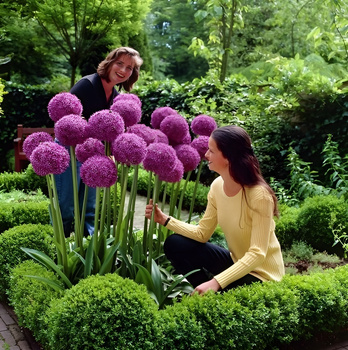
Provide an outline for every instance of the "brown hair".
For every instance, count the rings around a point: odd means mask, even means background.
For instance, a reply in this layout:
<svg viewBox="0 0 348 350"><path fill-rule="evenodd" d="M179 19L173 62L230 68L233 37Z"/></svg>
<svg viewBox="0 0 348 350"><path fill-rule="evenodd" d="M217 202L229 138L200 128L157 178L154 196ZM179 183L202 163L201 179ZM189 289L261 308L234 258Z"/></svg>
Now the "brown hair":
<svg viewBox="0 0 348 350"><path fill-rule="evenodd" d="M134 66L132 74L127 81L119 84L118 85L121 90L122 86L128 93L132 88L135 82L138 80L140 67L142 65L143 61L140 56L139 52L132 48L128 47L120 47L110 52L107 56L98 66L97 72L101 78L105 79L108 82L110 82L109 77L109 73L111 68L115 61L117 61L121 55L127 55L133 58Z"/></svg>
<svg viewBox="0 0 348 350"><path fill-rule="evenodd" d="M229 162L229 171L231 176L237 183L241 184L244 191L244 186L262 185L267 188L273 199L274 205L274 215L278 216L277 199L274 192L263 177L260 169L259 162L254 153L251 142L251 138L245 130L238 126L232 125L230 126L225 126L214 130L211 135L215 142L218 148Z"/></svg>

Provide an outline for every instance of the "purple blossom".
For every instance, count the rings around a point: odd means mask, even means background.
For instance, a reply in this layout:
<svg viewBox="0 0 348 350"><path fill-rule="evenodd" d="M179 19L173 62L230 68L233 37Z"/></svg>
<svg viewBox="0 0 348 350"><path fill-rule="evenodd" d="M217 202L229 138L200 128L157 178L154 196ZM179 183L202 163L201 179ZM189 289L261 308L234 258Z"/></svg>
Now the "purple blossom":
<svg viewBox="0 0 348 350"><path fill-rule="evenodd" d="M174 147L175 147L182 144L191 144L191 136L189 132L187 132L186 137L185 135L181 142L176 142L172 140L169 141L170 144Z"/></svg>
<svg viewBox="0 0 348 350"><path fill-rule="evenodd" d="M135 124L127 129L128 134L129 133L133 133L139 136L144 139L147 145L151 144L151 143L155 142L156 138L156 134L155 134L153 129L143 124Z"/></svg>
<svg viewBox="0 0 348 350"><path fill-rule="evenodd" d="M34 170L37 175L44 176L50 174L60 174L64 172L68 167L70 162L70 158L69 153L66 148L54 142L42 142L34 149L30 157L31 162Z"/></svg>
<svg viewBox="0 0 348 350"><path fill-rule="evenodd" d="M192 121L191 124L191 129L195 134L205 136L210 136L213 130L217 129L217 125L214 119L214 118L211 117L207 115L197 115Z"/></svg>
<svg viewBox="0 0 348 350"><path fill-rule="evenodd" d="M115 164L109 157L105 156L100 156L96 155L89 158L83 163L80 169L80 173L82 181L88 186L93 188L98 187L110 187L116 182L117 178L117 170Z"/></svg>
<svg viewBox="0 0 348 350"><path fill-rule="evenodd" d="M170 115L177 114L179 114L173 108L169 107L160 107L156 109L155 109L151 115L151 126L155 129L159 129L160 127L160 125L164 118L165 118Z"/></svg>
<svg viewBox="0 0 348 350"><path fill-rule="evenodd" d="M207 136L200 136L196 138L191 142L191 146L197 150L201 158L201 159L205 159L205 153L206 153L208 149L208 145L209 137Z"/></svg>
<svg viewBox="0 0 348 350"><path fill-rule="evenodd" d="M129 93L121 93L123 94L119 94L114 98L113 103L120 100L125 101L134 101L141 107L142 107L142 103L140 99L137 95Z"/></svg>
<svg viewBox="0 0 348 350"><path fill-rule="evenodd" d="M131 126L140 122L142 113L141 108L141 107L137 102L130 99L123 99L125 100L120 99L116 101L115 101L111 107L110 108L111 110L116 112L120 114L124 121L125 125L126 128Z"/></svg>
<svg viewBox="0 0 348 350"><path fill-rule="evenodd" d="M152 130L155 135L155 140L154 142L169 144L169 141L167 135L166 135L161 131L158 129L152 129Z"/></svg>
<svg viewBox="0 0 348 350"><path fill-rule="evenodd" d="M83 108L80 100L74 95L68 92L63 92L56 95L49 101L48 106L48 112L51 119L55 122L59 121L63 117L70 114L82 115Z"/></svg>
<svg viewBox="0 0 348 350"><path fill-rule="evenodd" d="M143 138L135 134L131 133L125 133L118 136L113 142L111 146L111 151L114 156L116 161L120 162L129 166L134 165L140 164L144 160L146 153L146 149L147 145Z"/></svg>
<svg viewBox="0 0 348 350"><path fill-rule="evenodd" d="M178 114L174 115L169 115L168 117L164 118L160 125L160 130L167 135L168 138L170 143L173 142L177 144L182 142L185 138L189 132L189 128L188 124L186 120L183 116L182 116Z"/></svg>
<svg viewBox="0 0 348 350"><path fill-rule="evenodd" d="M109 110L105 109L94 113L90 117L88 121L87 133L89 137L97 138L102 141L112 142L116 137L124 132L125 128L124 122L122 118L119 113Z"/></svg>
<svg viewBox="0 0 348 350"><path fill-rule="evenodd" d="M176 159L175 163L172 166L172 167L171 171L164 173L164 172L159 175L159 178L160 180L168 182L173 183L179 182L182 178L184 173L184 167L182 163L179 159Z"/></svg>
<svg viewBox="0 0 348 350"><path fill-rule="evenodd" d="M79 115L70 114L65 116L58 121L55 125L54 131L56 137L62 145L67 146L76 146L76 145L84 142L86 138L86 133L87 121Z"/></svg>
<svg viewBox="0 0 348 350"><path fill-rule="evenodd" d="M147 148L147 152L143 162L144 170L151 171L160 176L163 174L169 173L172 169L177 159L176 153L172 146L162 143L151 143Z"/></svg>
<svg viewBox="0 0 348 350"><path fill-rule="evenodd" d="M201 158L200 155L197 150L190 145L184 144L180 145L179 145L174 148L176 152L178 158L182 163L184 168L184 172L192 171L193 170L197 167L200 162Z"/></svg>
<svg viewBox="0 0 348 350"><path fill-rule="evenodd" d="M86 161L89 158L96 155L101 155L99 156L105 155L105 147L103 143L99 140L94 138L87 138L82 144L78 144L76 147L75 151L77 160L81 162L82 163Z"/></svg>
<svg viewBox="0 0 348 350"><path fill-rule="evenodd" d="M43 142L53 142L53 138L52 137L49 133L45 132L37 132L30 135L24 140L23 145L23 151L28 159L30 159L30 157L33 151L37 146Z"/></svg>

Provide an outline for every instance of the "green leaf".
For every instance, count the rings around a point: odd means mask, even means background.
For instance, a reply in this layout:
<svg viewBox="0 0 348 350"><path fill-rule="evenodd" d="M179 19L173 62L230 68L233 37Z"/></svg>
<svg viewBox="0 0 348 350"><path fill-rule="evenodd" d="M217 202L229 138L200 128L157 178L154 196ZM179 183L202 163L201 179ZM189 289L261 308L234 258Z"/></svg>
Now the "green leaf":
<svg viewBox="0 0 348 350"><path fill-rule="evenodd" d="M49 279L44 277L31 275L24 275L24 277L33 278L37 280L41 281L45 283L54 289L54 290L59 291L64 291L64 289L60 284Z"/></svg>

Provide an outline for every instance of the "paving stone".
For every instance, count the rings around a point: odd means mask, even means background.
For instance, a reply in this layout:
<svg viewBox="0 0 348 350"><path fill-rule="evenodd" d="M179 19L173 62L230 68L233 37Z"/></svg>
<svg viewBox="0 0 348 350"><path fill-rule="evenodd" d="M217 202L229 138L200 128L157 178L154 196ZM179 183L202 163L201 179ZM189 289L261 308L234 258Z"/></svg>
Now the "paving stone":
<svg viewBox="0 0 348 350"><path fill-rule="evenodd" d="M0 333L0 334L3 338L5 342L6 343L10 346L12 346L16 345L16 342L14 338L9 330L1 332Z"/></svg>
<svg viewBox="0 0 348 350"><path fill-rule="evenodd" d="M6 309L5 308L1 303L0 306L0 316L5 313L7 313Z"/></svg>
<svg viewBox="0 0 348 350"><path fill-rule="evenodd" d="M2 320L4 321L6 325L11 325L16 323L14 319L7 313L8 314L5 314L1 315Z"/></svg>
<svg viewBox="0 0 348 350"><path fill-rule="evenodd" d="M7 327L5 323L2 319L1 317L0 320L0 332L7 330Z"/></svg>
<svg viewBox="0 0 348 350"><path fill-rule="evenodd" d="M22 350L16 345L12 346L10 346L9 350Z"/></svg>
<svg viewBox="0 0 348 350"><path fill-rule="evenodd" d="M10 331L16 341L17 342L23 340L25 340L25 337L19 326L16 324L12 325L10 325L9 328Z"/></svg>
<svg viewBox="0 0 348 350"><path fill-rule="evenodd" d="M27 341L26 340L22 340L18 342L18 345L21 350L31 350L31 348Z"/></svg>

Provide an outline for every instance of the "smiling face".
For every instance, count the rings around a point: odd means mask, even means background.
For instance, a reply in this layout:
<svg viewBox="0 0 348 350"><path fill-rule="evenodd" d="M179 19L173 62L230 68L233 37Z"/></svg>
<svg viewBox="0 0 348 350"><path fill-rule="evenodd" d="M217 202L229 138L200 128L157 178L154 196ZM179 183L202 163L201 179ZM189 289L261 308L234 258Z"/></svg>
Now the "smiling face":
<svg viewBox="0 0 348 350"><path fill-rule="evenodd" d="M127 81L132 74L133 73L134 65L134 58L128 55L124 54L120 55L118 59L112 64L110 68L108 77L111 83L112 81L112 85L116 85L121 83Z"/></svg>
<svg viewBox="0 0 348 350"><path fill-rule="evenodd" d="M208 143L208 150L205 155L205 156L208 161L208 165L209 169L214 171L221 175L227 171L228 173L229 169L229 163L228 159L224 157L221 151L219 150L215 141L212 137L210 137Z"/></svg>

